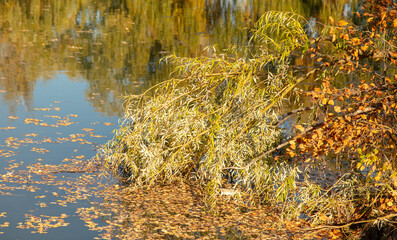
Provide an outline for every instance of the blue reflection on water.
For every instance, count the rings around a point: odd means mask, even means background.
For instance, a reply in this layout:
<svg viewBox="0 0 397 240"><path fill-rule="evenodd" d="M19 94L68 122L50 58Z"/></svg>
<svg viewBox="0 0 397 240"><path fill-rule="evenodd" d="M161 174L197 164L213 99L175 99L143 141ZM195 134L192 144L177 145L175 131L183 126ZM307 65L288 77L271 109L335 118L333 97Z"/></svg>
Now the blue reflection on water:
<svg viewBox="0 0 397 240"><path fill-rule="evenodd" d="M7 151L14 151L14 156L6 157L0 156L0 174L15 173L20 169L25 169L28 165L36 163L47 164L61 164L65 158L71 158L78 155L84 155L88 159L95 155L95 146L106 142L111 136L111 131L115 128L118 121L118 116L105 116L94 109L87 100L85 94L89 86L83 79L70 79L65 72L59 72L51 80L38 80L33 91L33 99L29 106L23 100L13 101L5 101L3 97L4 92L0 92L0 132L0 150ZM0 223L9 222L9 227L0 229L4 234L0 235L0 239L71 239L71 234L78 239L93 239L99 233L90 231L79 218L75 212L78 207L90 207L89 201L82 201L63 207L51 203L58 199L51 195L52 192L63 192L56 186L46 186L40 185L41 190L32 193L24 190L11 191L11 196L0 195L0 212L7 212L6 217L0 218ZM26 220L24 214L56 216L66 214L71 216L65 219L70 225L53 229L49 229L47 234L31 234L32 229L17 229L18 223ZM51 127L25 123L26 118L37 119L42 123L50 125L67 118L72 124L65 126ZM94 144L81 144L69 141L56 143L57 139L66 138L78 133L87 135L83 138ZM23 143L15 149L7 145L6 140L11 137L21 140L31 139L34 143ZM56 177L64 179L68 177L73 181L79 174L61 174ZM82 128L94 129L93 134L105 137L90 137ZM48 153L42 154L32 151L32 147L48 149ZM10 164L23 162L22 167L15 169L6 169ZM18 186L18 184L0 182L8 186ZM39 143L44 139L51 139L52 142ZM36 136L24 136L30 133L39 134ZM40 195L47 195L42 199L34 197ZM47 207L40 207L41 202L46 203ZM8 127L15 127L15 129L5 129ZM18 119L10 119L10 115Z"/></svg>

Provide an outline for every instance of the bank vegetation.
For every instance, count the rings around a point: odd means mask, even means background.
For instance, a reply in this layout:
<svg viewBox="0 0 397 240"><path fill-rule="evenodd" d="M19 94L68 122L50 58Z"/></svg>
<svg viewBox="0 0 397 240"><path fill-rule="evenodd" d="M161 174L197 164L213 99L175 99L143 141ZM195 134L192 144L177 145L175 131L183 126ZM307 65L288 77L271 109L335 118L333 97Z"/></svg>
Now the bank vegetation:
<svg viewBox="0 0 397 240"><path fill-rule="evenodd" d="M397 105L396 100L397 86L396 59L397 5L388 0L376 1L368 0L350 22L330 19L331 25L314 30L306 19L297 14L289 12L268 12L261 17L252 30L252 36L246 47L233 47L221 52L214 47L208 47L204 56L195 58L168 57L164 60L177 66L169 80L160 83L139 95L125 97L125 116L113 139L102 149L101 156L107 169L130 188L187 181L201 187L206 199L205 204L210 209L216 205L218 199L226 196L244 205L256 205L265 204L279 207L286 218L303 218L315 224L338 227L345 227L359 223L373 223L394 226L390 220L395 219L397 212L397 148ZM319 35L314 38L307 33L315 31Z"/></svg>

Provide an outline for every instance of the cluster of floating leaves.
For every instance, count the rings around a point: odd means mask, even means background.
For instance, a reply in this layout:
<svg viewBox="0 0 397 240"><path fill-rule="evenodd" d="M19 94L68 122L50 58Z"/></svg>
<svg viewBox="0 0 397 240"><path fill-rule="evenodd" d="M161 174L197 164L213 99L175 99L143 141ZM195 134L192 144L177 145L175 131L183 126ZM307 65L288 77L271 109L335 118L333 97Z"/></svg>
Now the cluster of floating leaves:
<svg viewBox="0 0 397 240"><path fill-rule="evenodd" d="M6 159L9 164L0 174L0 196L11 196L17 191L26 191L34 195L33 201L39 208L24 214L24 221L18 222L14 227L7 219L7 212L0 212L0 234L4 234L4 229L12 227L29 230L33 234L44 234L56 228L68 227L72 217L78 216L89 230L98 232L98 239L134 239L144 237L158 239L236 239L259 238L264 236L268 239L290 238L296 236L308 236L312 238L321 238L330 232L313 232L301 230L311 225L302 220L293 222L282 221L277 215L277 210L269 208L250 208L246 206L240 206L226 198L218 203L213 212L207 212L204 204L204 196L197 187L188 184L168 185L158 185L143 189L129 189L113 183L102 169L98 160L81 154L65 157L60 164L50 164L41 158L37 158L35 162L29 164L13 159L21 151L32 151L44 156L53 149L36 146L43 143L62 144L69 142L80 145L88 144L94 147L96 143L91 139L104 136L95 134L95 128L82 128L80 133L70 134L66 137L58 137L53 139L49 137L42 137L36 133L26 133L23 138L9 137L4 140L5 145L0 145L0 157ZM69 120L71 116L77 119L77 115L70 114L66 117L51 116L58 121L54 124L39 119L27 118L23 120L25 124L31 124L38 128L43 127L67 127L78 122ZM41 209L58 207L58 215L52 215L42 214ZM74 209L76 215L72 216L61 212L65 207ZM54 108L37 108L36 111L59 111ZM90 203L89 207L76 206L71 204L86 202ZM14 128L2 127L2 131L8 131ZM112 123L102 123L106 126L112 126ZM17 116L9 118L13 120L18 120Z"/></svg>
<svg viewBox="0 0 397 240"><path fill-rule="evenodd" d="M34 233L47 233L48 229L53 228L63 227L69 225L69 223L65 223L64 219L69 216L65 214L61 214L60 216L52 216L40 215L39 217L31 215L32 214L25 214L26 219L25 223L19 223L17 227L18 228L25 229L29 229L31 228L36 229L31 232Z"/></svg>
<svg viewBox="0 0 397 240"><path fill-rule="evenodd" d="M104 138L105 136L95 134L95 129L91 128L82 128L80 133L74 133L66 135L57 132L55 138L43 136L37 133L25 133L21 139L15 136L10 136L4 139L4 143L0 145L0 157L9 163L0 173L0 196L12 196L17 191L26 191L32 193L37 194L34 198L35 204L42 209L47 207L56 205L68 208L70 203L75 203L81 200L87 200L99 186L93 178L98 170L97 164L87 164L91 162L83 155L74 155L63 159L62 163L58 164L48 164L42 163L45 154L49 153L53 145L47 144L45 148L38 145L45 143L56 144L63 144L67 142L73 143L81 145L87 144L94 148L97 144L91 139L98 138ZM24 215L25 221L18 223L15 227L21 229L30 229L32 233L47 233L49 229L68 226L67 218L71 217L63 213L58 216L51 216L40 214L36 214L31 212ZM55 115L43 115L44 120L36 118L27 118L19 120L18 116L7 116L13 122L22 120L21 124L31 125L30 129L39 131L41 127L51 127L55 128L68 127L79 122L71 118L77 119L78 115L74 114L69 114L63 117ZM14 159L20 153L29 152L29 151L37 153L44 156L36 159L28 165L21 161ZM33 108L34 111L57 112L61 110L58 106L49 108ZM0 126L1 131L12 131L18 127L13 126ZM0 220L0 228L10 228L10 222ZM0 218L7 218L7 212L1 212ZM49 186L54 186L56 190L48 192ZM103 125L108 126L115 125L104 121ZM99 124L96 122L91 124L94 125ZM47 195L42 195L44 191ZM74 152L79 151L76 148Z"/></svg>

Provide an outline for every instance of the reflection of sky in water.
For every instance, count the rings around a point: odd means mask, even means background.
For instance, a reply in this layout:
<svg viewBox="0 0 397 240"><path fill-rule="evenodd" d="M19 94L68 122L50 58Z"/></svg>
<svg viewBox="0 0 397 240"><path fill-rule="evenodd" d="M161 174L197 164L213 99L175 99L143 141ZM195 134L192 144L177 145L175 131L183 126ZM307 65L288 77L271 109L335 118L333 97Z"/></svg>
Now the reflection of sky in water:
<svg viewBox="0 0 397 240"><path fill-rule="evenodd" d="M95 155L95 145L88 144L82 145L77 142L45 143L38 144L32 143L23 144L17 149L13 149L6 146L5 140L10 137L21 139L26 139L25 133L37 133L38 137L27 137L39 142L45 138L49 138L54 141L58 138L68 138L70 134L85 133L82 128L93 128L95 134L108 137L90 138L87 134L83 139L103 145L111 136L111 132L116 125L106 126L102 123L106 122L117 124L118 118L105 116L101 112L97 112L86 100L85 94L89 86L88 82L69 79L65 73L58 73L54 78L46 81L38 79L34 89L31 109L27 109L21 100L15 100L15 112L14 116L20 119L9 119L9 105L3 102L1 96L4 92L0 93L0 128L11 126L17 128L8 130L0 129L0 149L15 151L16 155L8 158L0 157L0 174L14 171L4 169L14 162L24 162L22 169L30 164L39 163L38 159L42 159L41 164L61 164L64 158L72 158L78 155L84 155L87 159ZM12 196L0 196L0 212L7 212L7 217L0 219L1 223L10 221L10 227L0 229L4 234L0 235L0 239L72 239L70 233L76 234L77 239L92 239L98 234L88 229L75 213L77 207L90 207L88 201L80 201L76 204L68 204L68 208L50 204L50 202L59 199L51 196L51 192L61 192L57 187L49 186L38 186L43 189L33 193L23 190L14 191ZM24 214L28 213L37 216L41 215L58 216L64 213L70 216L64 220L71 224L67 227L62 227L49 230L47 234L39 236L30 234L31 229L25 230L16 228L18 222L25 221ZM67 126L47 127L24 123L25 118L33 118L49 124L56 124L57 120L47 116L69 117L74 124ZM50 150L45 154L40 154L31 150L34 147ZM40 201L46 202L48 207L43 208L39 206ZM33 110L35 108L51 108L50 111ZM41 200L34 197L40 195L46 195L46 199ZM71 118L70 113L77 116ZM59 107L59 112L53 109Z"/></svg>
<svg viewBox="0 0 397 240"><path fill-rule="evenodd" d="M26 133L34 133L39 134L37 139L50 138L53 140L63 137L68 137L72 134L81 133L86 133L80 129L87 128L95 129L95 134L108 137L92 139L88 140L100 144L105 143L111 136L111 131L116 127L103 125L102 123L107 122L117 124L119 118L115 116L104 116L101 112L97 112L85 99L85 92L88 86L86 82L72 81L64 74L59 74L53 80L47 81L38 81L35 87L32 108L29 112L21 101L17 106L14 116L20 119L9 119L8 105L0 100L0 128L4 128L9 126L17 128L8 130L0 129L0 147L6 149L5 140L9 137L24 139ZM60 163L66 157L70 157L71 154L82 154L88 156L94 156L91 145L78 145L78 151L74 152L76 144L66 142L61 144L47 143L42 143L39 147L47 148L51 151L44 155L38 155L30 150L32 146L30 145L22 146L14 151L19 152L16 157L29 164L39 157L48 159L49 163ZM58 120L67 117L74 123L68 126L51 127L47 127L24 123L25 118L39 119L42 123L56 124ZM34 110L34 108L52 108L48 111ZM7 162L1 161L0 166L8 166ZM60 117L59 119L48 116L56 116ZM53 109L59 107L59 112ZM71 117L70 114L77 115L76 117ZM0 169L1 173L5 169Z"/></svg>
<svg viewBox="0 0 397 240"><path fill-rule="evenodd" d="M307 33L307 35L311 38L317 38L318 36L318 32L316 24L317 22L316 18L312 17L308 19L308 22L306 26L305 26Z"/></svg>
<svg viewBox="0 0 397 240"><path fill-rule="evenodd" d="M345 3L343 7L342 16L345 18L350 18L352 14L352 8L351 3L347 3L346 4Z"/></svg>

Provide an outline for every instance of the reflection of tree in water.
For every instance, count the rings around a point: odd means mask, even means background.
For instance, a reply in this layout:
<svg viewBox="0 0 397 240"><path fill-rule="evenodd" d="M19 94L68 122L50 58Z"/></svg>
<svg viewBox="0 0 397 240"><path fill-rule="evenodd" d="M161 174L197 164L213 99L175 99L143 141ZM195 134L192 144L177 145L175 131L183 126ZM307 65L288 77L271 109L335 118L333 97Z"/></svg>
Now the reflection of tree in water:
<svg viewBox="0 0 397 240"><path fill-rule="evenodd" d="M129 13L129 8L126 0L111 0L109 5L110 5L106 12L112 14L123 13L126 15L130 14Z"/></svg>
<svg viewBox="0 0 397 240"><path fill-rule="evenodd" d="M161 43L157 40L155 40L152 44L150 51L148 65L148 73L150 74L154 74L157 70L161 70L160 65L161 67L160 62L162 47Z"/></svg>
<svg viewBox="0 0 397 240"><path fill-rule="evenodd" d="M16 110L14 104L16 100L18 103L27 106L25 107L30 107L30 103L33 97L32 94L34 83L37 79L38 75L29 71L35 66L31 66L29 61L25 61L23 58L23 52L14 45L7 43L1 43L0 54L0 88L6 91L4 95L6 102L10 103L10 113L14 114Z"/></svg>
<svg viewBox="0 0 397 240"><path fill-rule="evenodd" d="M232 43L245 43L248 37L247 32L241 32L242 28L248 26L264 12L273 9L302 11L302 3L305 9L312 3L308 0L260 1L208 0L170 0L160 1L156 0L140 1L114 0L87 2L80 0L64 1L60 0L46 1L5 1L0 2L0 42L1 46L0 59L0 69L3 79L0 80L0 89L6 90L5 98L10 101L22 96L28 107L31 103L33 87L38 77L50 79L59 71L66 71L71 78L83 78L89 82L90 88L87 93L89 100L97 110L109 114L121 114L122 110L119 103L119 97L124 94L138 93L157 82L168 77L169 69L159 64L159 59L167 54L176 54L180 56L197 56L205 46L217 44L220 50Z"/></svg>
<svg viewBox="0 0 397 240"><path fill-rule="evenodd" d="M303 7L302 7L305 16L318 17L318 16L320 13L323 6L323 1L321 0L301 0Z"/></svg>

